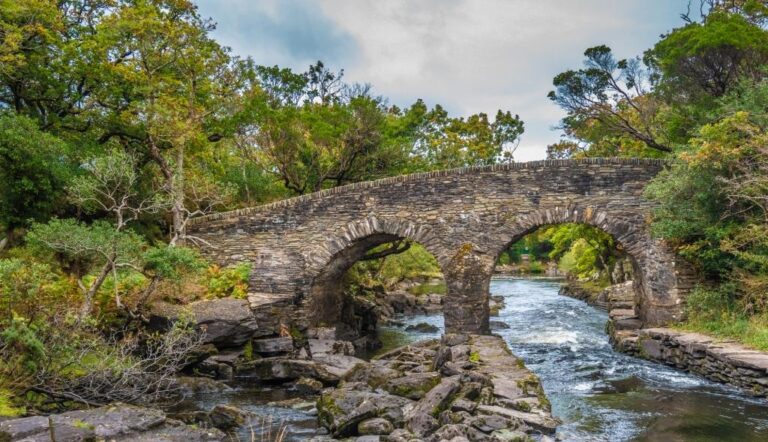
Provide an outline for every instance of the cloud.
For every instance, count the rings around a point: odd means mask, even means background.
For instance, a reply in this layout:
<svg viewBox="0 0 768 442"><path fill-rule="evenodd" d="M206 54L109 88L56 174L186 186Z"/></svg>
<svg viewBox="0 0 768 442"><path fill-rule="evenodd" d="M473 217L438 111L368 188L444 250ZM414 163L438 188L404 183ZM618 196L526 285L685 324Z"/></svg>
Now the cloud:
<svg viewBox="0 0 768 442"><path fill-rule="evenodd" d="M253 57L256 63L267 65L278 65L303 71L312 63L320 59L331 61L340 66L353 64L358 50L354 38L332 22L315 2L300 0L262 0L258 1L244 0L198 0L197 3L202 16L212 18L218 24L214 35L221 43L232 48L236 54Z"/></svg>
<svg viewBox="0 0 768 442"><path fill-rule="evenodd" d="M679 13L685 9L686 0L579 0L344 0L316 0L226 1L227 8L212 0L205 0L200 3L203 14L213 16L221 25L215 36L241 54L252 55L260 64L279 64L304 70L309 62L321 59L334 68L345 68L347 80L371 83L377 92L389 98L392 103L404 106L421 97L430 104L441 103L454 114L465 115L481 111L491 114L500 108L519 114L526 124L526 132L517 154L518 160L543 159L546 145L558 140L558 132L551 130L564 114L545 97L557 72L580 66L584 49L599 44L609 44L620 57L639 55L657 40L660 34L680 25Z"/></svg>

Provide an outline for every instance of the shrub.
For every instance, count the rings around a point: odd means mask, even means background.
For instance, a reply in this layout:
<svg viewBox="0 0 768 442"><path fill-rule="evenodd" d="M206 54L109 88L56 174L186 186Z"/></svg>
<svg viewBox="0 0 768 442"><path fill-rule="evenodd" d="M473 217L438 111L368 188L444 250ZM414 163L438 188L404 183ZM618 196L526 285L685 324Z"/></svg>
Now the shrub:
<svg viewBox="0 0 768 442"><path fill-rule="evenodd" d="M217 298L232 297L238 299L244 299L247 295L248 284L251 268L249 263L242 263L235 266L222 268L216 265L209 267L207 271L205 285L207 289L206 296L209 298Z"/></svg>

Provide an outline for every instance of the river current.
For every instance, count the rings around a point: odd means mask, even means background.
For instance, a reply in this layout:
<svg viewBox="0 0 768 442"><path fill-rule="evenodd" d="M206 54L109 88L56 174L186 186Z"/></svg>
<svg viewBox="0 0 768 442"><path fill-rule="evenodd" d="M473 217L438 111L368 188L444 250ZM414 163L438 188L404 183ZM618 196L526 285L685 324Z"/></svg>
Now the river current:
<svg viewBox="0 0 768 442"><path fill-rule="evenodd" d="M506 323L510 328L492 330L504 338L510 347L541 380L552 405L552 413L563 422L558 431L558 439L565 441L639 441L667 442L688 441L737 442L768 441L768 400L752 398L731 387L723 385L661 365L613 352L604 329L608 318L606 312L578 300L558 295L559 281L520 279L493 279L490 293L505 297L505 307L491 320ZM316 418L309 409L313 404L291 408L271 402L287 399L306 400L282 389L262 386L245 387L241 385L230 392L198 399L197 406L205 410L219 403L227 403L270 417L264 428L283 427L288 433L286 440L305 440L317 433ZM379 334L384 344L383 351L414 341L441 336L443 327L443 315L404 317L402 327L382 327ZM438 326L440 331L431 334L404 332L404 326L425 322ZM251 435L243 433L240 440L248 440Z"/></svg>
<svg viewBox="0 0 768 442"><path fill-rule="evenodd" d="M559 281L519 279L494 279L491 284L491 294L505 297L505 307L491 320L505 322L510 328L493 330L507 341L511 349L541 380L552 405L553 414L564 422L558 429L558 437L565 441L646 441L672 442L679 441L768 441L768 401L749 397L734 388L723 385L658 364L641 360L613 351L604 330L608 318L606 312L578 300L558 295ZM442 328L442 315L407 318L407 323L429 322ZM384 334L393 333L393 329L384 329ZM421 334L418 339L432 336Z"/></svg>

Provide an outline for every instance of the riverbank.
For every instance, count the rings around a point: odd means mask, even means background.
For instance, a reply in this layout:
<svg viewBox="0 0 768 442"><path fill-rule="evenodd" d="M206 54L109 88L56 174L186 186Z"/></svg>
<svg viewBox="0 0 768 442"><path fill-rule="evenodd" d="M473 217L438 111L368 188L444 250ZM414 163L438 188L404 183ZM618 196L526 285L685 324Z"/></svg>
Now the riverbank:
<svg viewBox="0 0 768 442"><path fill-rule="evenodd" d="M612 342L616 350L638 357L654 361L699 375L713 381L733 385L756 397L768 397L768 353L750 349L732 341L719 340L702 334L664 328L657 328L633 330L618 330L609 326Z"/></svg>
<svg viewBox="0 0 768 442"><path fill-rule="evenodd" d="M608 311L609 315L606 331L615 350L630 355L663 364L704 377L712 381L732 385L755 397L768 397L768 353L750 349L732 340L719 339L699 333L663 328L654 328L644 329L634 312L632 280L624 283L613 285L601 290L596 290L571 281L560 288L559 294L581 300Z"/></svg>

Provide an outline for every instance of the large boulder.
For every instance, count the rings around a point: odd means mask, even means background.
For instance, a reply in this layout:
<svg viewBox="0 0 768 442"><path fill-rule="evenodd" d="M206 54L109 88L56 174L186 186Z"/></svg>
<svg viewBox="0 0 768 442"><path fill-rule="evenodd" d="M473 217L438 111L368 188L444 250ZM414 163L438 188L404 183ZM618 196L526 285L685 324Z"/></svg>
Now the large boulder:
<svg viewBox="0 0 768 442"><path fill-rule="evenodd" d="M424 436L430 434L437 426L436 416L448 407L453 396L459 389L461 385L460 376L451 376L443 379L406 413L407 428L416 435Z"/></svg>
<svg viewBox="0 0 768 442"><path fill-rule="evenodd" d="M409 373L408 375L393 379L389 381L384 385L384 389L390 393L405 397L414 400L419 400L436 385L440 382L441 377L439 373L435 372L427 372L423 373Z"/></svg>
<svg viewBox="0 0 768 442"><path fill-rule="evenodd" d="M339 375L331 373L323 364L310 360L287 359L278 357L273 357L244 362L237 365L235 369L237 378L254 378L261 381L272 382L283 382L294 381L306 377L316 379L327 385L336 385L340 379Z"/></svg>
<svg viewBox="0 0 768 442"><path fill-rule="evenodd" d="M249 301L231 298L218 299L197 301L185 306L157 303L153 305L150 317L150 328L164 330L168 328L172 322L183 316L190 315L196 324L197 328L203 332L203 344L213 344L218 348L228 348L241 346L251 339L259 328L256 319L249 306Z"/></svg>
<svg viewBox="0 0 768 442"><path fill-rule="evenodd" d="M343 387L322 395L317 401L318 421L321 425L330 430L334 437L346 437L354 435L358 432L358 425L369 419L380 417L386 419L395 425L403 423L403 409L411 404L410 400L397 396L372 391L367 384L357 383L347 383Z"/></svg>

